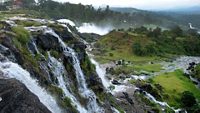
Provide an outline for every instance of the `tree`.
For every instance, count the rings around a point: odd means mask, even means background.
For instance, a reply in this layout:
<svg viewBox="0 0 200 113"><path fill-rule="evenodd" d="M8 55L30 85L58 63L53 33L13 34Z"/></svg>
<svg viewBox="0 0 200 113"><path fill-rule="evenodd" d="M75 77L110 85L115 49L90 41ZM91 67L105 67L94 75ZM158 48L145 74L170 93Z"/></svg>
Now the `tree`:
<svg viewBox="0 0 200 113"><path fill-rule="evenodd" d="M183 107L187 108L190 107L194 106L196 104L196 100L193 94L194 93L192 93L188 91L184 91L181 96L181 99Z"/></svg>
<svg viewBox="0 0 200 113"><path fill-rule="evenodd" d="M147 35L147 36L157 38L161 35L161 28L158 27L156 28L152 31L150 31Z"/></svg>
<svg viewBox="0 0 200 113"><path fill-rule="evenodd" d="M142 47L140 43L137 42L133 44L133 53L140 56L142 53Z"/></svg>
<svg viewBox="0 0 200 113"><path fill-rule="evenodd" d="M135 27L134 32L139 33L143 33L144 34L148 32L148 29L146 27L142 26L138 28L136 28Z"/></svg>
<svg viewBox="0 0 200 113"><path fill-rule="evenodd" d="M173 35L173 37L179 37L183 36L183 30L178 26L176 26L172 28L171 31Z"/></svg>

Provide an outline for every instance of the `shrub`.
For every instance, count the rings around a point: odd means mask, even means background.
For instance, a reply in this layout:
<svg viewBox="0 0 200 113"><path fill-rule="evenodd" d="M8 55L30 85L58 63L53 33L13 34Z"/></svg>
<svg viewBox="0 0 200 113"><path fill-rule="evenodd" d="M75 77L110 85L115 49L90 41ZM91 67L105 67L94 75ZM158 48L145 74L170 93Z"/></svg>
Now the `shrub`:
<svg viewBox="0 0 200 113"><path fill-rule="evenodd" d="M196 104L196 100L193 94L194 93L192 93L188 91L184 91L181 96L182 106L186 108L194 106Z"/></svg>

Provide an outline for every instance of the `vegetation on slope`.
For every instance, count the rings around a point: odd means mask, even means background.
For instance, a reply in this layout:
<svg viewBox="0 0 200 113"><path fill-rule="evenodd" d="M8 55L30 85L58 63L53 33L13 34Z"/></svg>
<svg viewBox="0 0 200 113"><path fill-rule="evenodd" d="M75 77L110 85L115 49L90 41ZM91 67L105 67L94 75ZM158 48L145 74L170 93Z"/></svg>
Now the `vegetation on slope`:
<svg viewBox="0 0 200 113"><path fill-rule="evenodd" d="M200 91L193 83L190 79L185 76L181 70L177 70L174 72L166 73L156 76L152 78L153 84L158 84L162 86L162 94L161 92L164 101L165 101L170 104L169 105L177 107L177 108L184 107L182 104L182 96L181 96L184 91L188 91L191 92L198 101L199 103L200 99Z"/></svg>
<svg viewBox="0 0 200 113"><path fill-rule="evenodd" d="M194 77L198 80L200 80L200 65L199 63L196 67L195 65L194 71L193 69L192 76Z"/></svg>
<svg viewBox="0 0 200 113"><path fill-rule="evenodd" d="M150 61L154 60L159 59L159 57L163 58L168 56L175 55L194 55L192 56L200 55L199 51L200 49L200 41L199 37L200 37L198 34L194 34L193 31L189 30L190 31L184 31L178 27L176 27L170 30L165 30L163 31L159 28L153 29L148 29L144 27L140 27L142 28L131 29L124 31L120 30L111 32L107 35L103 36L101 39L96 42L95 47L97 48L95 52L94 50L94 54L95 54L102 58L102 62L105 62L111 60L116 60L123 59L127 61L139 62L146 61Z"/></svg>

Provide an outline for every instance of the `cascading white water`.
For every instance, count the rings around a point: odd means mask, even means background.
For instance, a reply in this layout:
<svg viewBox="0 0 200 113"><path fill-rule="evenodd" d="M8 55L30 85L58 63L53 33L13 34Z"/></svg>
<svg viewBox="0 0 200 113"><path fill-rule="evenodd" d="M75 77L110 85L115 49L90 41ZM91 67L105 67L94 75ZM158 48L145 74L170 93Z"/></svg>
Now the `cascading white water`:
<svg viewBox="0 0 200 113"><path fill-rule="evenodd" d="M77 106L77 110L81 113L86 113L88 112L85 108L84 109L81 105L77 100L69 91L66 86L69 86L69 84L66 84L68 83L64 81L64 77L62 77L66 74L65 69L62 63L58 61L58 60L51 56L49 52L48 51L49 61L48 65L51 69L51 70L56 78L57 78L58 82L58 87L60 87L64 92L65 96L66 96L71 99L72 103L76 108Z"/></svg>
<svg viewBox="0 0 200 113"><path fill-rule="evenodd" d="M95 112L100 113L104 112L104 110L98 106L97 102L96 101L96 97L95 93L88 89L86 85L86 83L83 72L82 71L80 65L80 63L74 50L67 46L65 44L62 40L52 29L48 28L46 29L45 29L44 33L48 33L54 36L58 39L59 42L61 47L62 47L64 55L68 57L68 56L72 57L73 61L73 66L75 70L76 74L76 78L78 83L80 95L81 94L85 99L86 97L89 101L87 105L88 112L92 112L91 113Z"/></svg>
<svg viewBox="0 0 200 113"><path fill-rule="evenodd" d="M100 63L98 63L92 58L90 58L91 63L93 63L96 67L96 71L99 76L101 79L104 87L107 88L111 85L110 84L109 79L108 81L105 77L106 73L106 71L101 68L99 64Z"/></svg>
<svg viewBox="0 0 200 113"><path fill-rule="evenodd" d="M40 53L36 45L34 40L32 40L32 44L33 44L35 51L36 49L37 54L41 54Z"/></svg>
<svg viewBox="0 0 200 113"><path fill-rule="evenodd" d="M25 70L17 64L9 61L8 60L6 61L0 62L0 69L3 73L5 77L12 78L14 78L20 81L33 93L38 96L38 97L41 102L42 103L53 113L62 113L62 111L57 104L55 99L49 94L46 92L44 88L40 87L36 80L32 78L31 77L29 72Z"/></svg>
<svg viewBox="0 0 200 113"><path fill-rule="evenodd" d="M176 113L178 113L183 110L181 109L175 109L167 104L166 102L162 102L157 100L150 94L145 91L144 92L145 94L148 99L151 100L157 104L158 104L163 107L167 107L171 109ZM186 110L185 113L187 113Z"/></svg>

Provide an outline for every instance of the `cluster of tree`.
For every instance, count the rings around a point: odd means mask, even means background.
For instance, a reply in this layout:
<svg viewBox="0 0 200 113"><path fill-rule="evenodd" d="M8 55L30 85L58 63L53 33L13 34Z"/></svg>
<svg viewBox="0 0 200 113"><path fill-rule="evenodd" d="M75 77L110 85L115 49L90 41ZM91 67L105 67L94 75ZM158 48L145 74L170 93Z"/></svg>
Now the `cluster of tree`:
<svg viewBox="0 0 200 113"><path fill-rule="evenodd" d="M105 8L101 8L95 9L93 6L89 5L76 4L66 3L61 3L51 0L38 0L38 1L37 5L34 0L19 0L23 3L22 8L30 10L32 10L40 12L41 14L45 14L46 15L41 15L41 17L48 17L56 19L61 18L67 18L75 21L82 22L96 22L94 23L103 22L107 22L117 26L131 26L129 25L136 26L140 26L144 24L152 24L161 25L162 23L166 23L165 19L161 19L163 18L162 16L155 13L148 12L146 11L142 11L130 13L123 13L114 11L108 6ZM7 6L12 5L14 0L8 0L10 1L3 3Z"/></svg>
<svg viewBox="0 0 200 113"><path fill-rule="evenodd" d="M143 46L143 44L142 46L140 42L136 42L133 44L133 48L132 46L134 54L139 56L143 56L156 55L158 54L157 48L155 44L150 44Z"/></svg>
<svg viewBox="0 0 200 113"><path fill-rule="evenodd" d="M200 55L200 35L196 32L191 30L191 29L187 31L183 31L180 27L176 26L168 30L166 30L162 31L162 29L158 27L154 29L148 29L144 27L142 27L134 29L128 29L128 32L133 32L139 34L146 35L146 36L152 43L145 45L141 45L141 42L135 42L132 47L133 49L133 53L140 56L151 55L159 55L167 53L169 54L196 55Z"/></svg>

